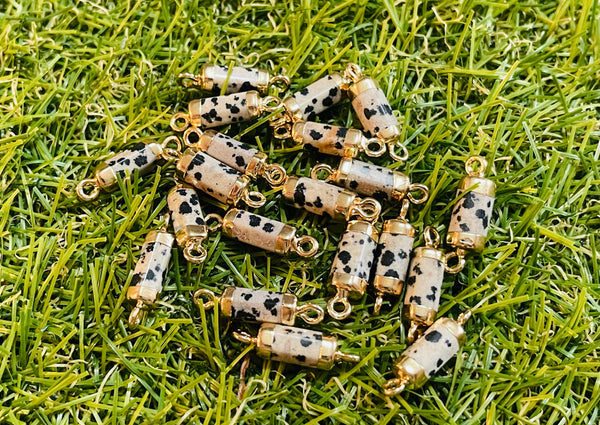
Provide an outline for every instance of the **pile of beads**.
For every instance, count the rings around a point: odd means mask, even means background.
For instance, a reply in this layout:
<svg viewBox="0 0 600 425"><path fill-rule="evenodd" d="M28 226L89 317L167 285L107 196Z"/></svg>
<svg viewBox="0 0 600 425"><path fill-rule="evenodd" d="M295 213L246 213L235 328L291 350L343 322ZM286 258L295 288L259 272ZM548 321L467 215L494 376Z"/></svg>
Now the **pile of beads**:
<svg viewBox="0 0 600 425"><path fill-rule="evenodd" d="M154 305L162 289L175 241L183 248L183 256L192 263L202 263L208 255L202 244L211 232L221 230L225 235L263 250L281 255L293 253L308 258L318 253L318 241L310 235L299 236L296 227L240 208L259 208L267 201L263 193L252 189L257 178L262 178L291 205L317 215L347 222L330 269L329 283L335 294L327 303L327 315L342 321L352 314L352 300L363 295L371 283L376 293L374 312L379 313L385 296L404 296L403 318L409 323L408 340L413 343L393 367L396 378L386 381L383 390L386 395L399 394L407 385L420 386L458 352L465 341L464 324L471 312L462 313L458 320L443 318L436 320L445 272L456 273L463 268L467 251L480 252L484 247L494 202L495 184L484 177L487 164L483 157L470 157L466 163L467 176L461 181L445 241L455 250L447 253L439 249L440 237L435 228L427 227L424 232L425 246L415 247L416 230L407 220L409 205L426 202L430 190L403 173L356 159L360 153L376 158L386 153L397 162L408 159L408 150L399 142L400 126L385 95L372 78L365 76L357 65L349 64L343 73L331 74L284 98L267 94L272 85L281 96L291 85L286 76L271 77L267 71L234 67L230 68L206 64L199 75L180 74L183 86L198 88L214 96L191 100L186 112L178 112L171 118L171 127L178 135L168 137L163 143L137 143L99 167L93 178L81 181L76 191L82 200L91 201L103 190L114 190L119 180L150 172L160 160L175 160L176 182L166 196L174 233L165 227L147 234L126 297L136 303L129 318L132 325L139 325L148 306ZM194 294L195 303L204 308L219 308L222 315L231 319L262 324L254 337L243 331L233 332L236 339L256 346L258 356L301 366L331 369L337 360L360 361L358 356L339 351L337 337L323 335L320 331L293 327L298 316L309 325L318 325L325 317L325 311L315 303L300 304L294 294L229 286L218 297L211 291L202 288ZM326 163L314 164L309 177L289 175L282 165L271 163L265 152L212 129L257 118L267 112L275 138L288 139L318 153L342 157L336 169ZM349 99L363 130L341 127L315 121L320 113L345 99ZM204 214L198 190L229 208L225 214ZM378 224L383 202L400 208L398 217Z"/></svg>

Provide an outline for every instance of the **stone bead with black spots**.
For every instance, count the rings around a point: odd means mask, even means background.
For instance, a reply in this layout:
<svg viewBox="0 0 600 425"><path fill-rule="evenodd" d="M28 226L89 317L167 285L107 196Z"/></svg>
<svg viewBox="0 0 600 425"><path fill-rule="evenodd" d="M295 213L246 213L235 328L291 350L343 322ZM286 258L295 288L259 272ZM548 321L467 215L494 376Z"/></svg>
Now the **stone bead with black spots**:
<svg viewBox="0 0 600 425"><path fill-rule="evenodd" d="M338 273L353 276L368 282L370 276L370 272L374 262L374 258L377 245L376 241L368 235L364 233L350 230L347 230L343 235L338 245L337 251L333 261L331 272L332 275Z"/></svg>
<svg viewBox="0 0 600 425"><path fill-rule="evenodd" d="M338 103L342 100L342 91L341 87L343 83L341 75L337 74L332 74L318 80L297 92L291 96L297 104L300 112L303 118L308 121L314 121L317 115L332 106Z"/></svg>
<svg viewBox="0 0 600 425"><path fill-rule="evenodd" d="M184 181L192 185L207 194L224 203L229 202L229 195L238 178L242 176L238 171L202 152L197 152L189 164L187 169L183 174Z"/></svg>
<svg viewBox="0 0 600 425"><path fill-rule="evenodd" d="M454 206L448 232L461 232L486 237L488 232L491 217L495 198L490 196L474 192L469 190ZM458 190L458 195L461 195L463 191Z"/></svg>
<svg viewBox="0 0 600 425"><path fill-rule="evenodd" d="M148 173L152 168L158 158L161 151L160 145L153 143L137 143L126 150L118 154L107 161L104 167L97 172L97 179L100 187L107 188L117 183L117 176L123 179L132 174L137 169L140 175Z"/></svg>
<svg viewBox="0 0 600 425"><path fill-rule="evenodd" d="M427 379L440 370L440 368L457 354L460 348L460 344L455 335L445 326L441 325L441 321L436 321L422 336L404 351L403 357L410 358L423 367Z"/></svg>
<svg viewBox="0 0 600 425"><path fill-rule="evenodd" d="M387 168L374 165L354 159L352 160L343 184L346 188L363 195L372 196L379 199L386 200L391 200L393 195L394 185L394 172Z"/></svg>
<svg viewBox="0 0 600 425"><path fill-rule="evenodd" d="M255 108L250 108L247 99L249 94L253 94L257 96L257 92L252 91L244 93L238 93L201 99L190 102L190 110L193 111L193 116L200 116L200 123L202 128L209 128L226 125L238 122L248 121L260 112Z"/></svg>
<svg viewBox="0 0 600 425"><path fill-rule="evenodd" d="M345 147L346 135L350 129L343 127L308 121L304 125L301 137L304 148L308 150L315 150L324 154L339 156L345 156Z"/></svg>
<svg viewBox="0 0 600 425"><path fill-rule="evenodd" d="M271 219L243 210L237 210L231 231L231 236L240 241L256 247L262 249L273 252L277 252L277 240L282 231L287 225L284 223Z"/></svg>
<svg viewBox="0 0 600 425"><path fill-rule="evenodd" d="M283 293L262 290L258 290L242 288L235 288L231 298L231 318L244 321L256 322L281 323Z"/></svg>
<svg viewBox="0 0 600 425"><path fill-rule="evenodd" d="M408 277L406 281L406 291L404 305L418 305L432 310L437 311L440 303L441 294L441 290L444 274L444 264L439 260L432 258L415 256L411 261L408 272Z"/></svg>
<svg viewBox="0 0 600 425"><path fill-rule="evenodd" d="M133 287L135 286L147 288L154 290L158 293L162 290L162 286L169 264L171 256L171 247L157 242L145 242L142 247L140 256L136 264L130 286Z"/></svg>
<svg viewBox="0 0 600 425"><path fill-rule="evenodd" d="M244 174L248 165L254 156L260 152L260 151L246 144L221 133L216 133L213 137L205 152L212 157L226 164Z"/></svg>
<svg viewBox="0 0 600 425"><path fill-rule="evenodd" d="M310 178L302 177L298 179L291 201L293 201L295 206L301 208L318 215L325 215L331 217L336 216L336 210L337 200L339 196L344 190L336 186L318 180L314 180Z"/></svg>
<svg viewBox="0 0 600 425"><path fill-rule="evenodd" d="M179 187L170 191L167 197L167 201L171 216L174 232L178 240L180 235L190 233L190 229L205 225L204 217L196 191L190 187Z"/></svg>
<svg viewBox="0 0 600 425"><path fill-rule="evenodd" d="M272 351L271 359L276 361L316 368L318 365L323 337L321 332L288 326L282 325L275 325L273 332L273 338L271 347Z"/></svg>
<svg viewBox="0 0 600 425"><path fill-rule="evenodd" d="M382 232L379 238L379 244L377 250L378 254L376 260L375 276L379 276L397 279L403 283L406 279L407 273L414 242L414 238L406 235L396 234L386 232Z"/></svg>
<svg viewBox="0 0 600 425"><path fill-rule="evenodd" d="M351 103L362 125L364 130L369 136L374 137L379 133L391 127L397 127L399 124L387 99L383 91L379 88L371 88L358 94Z"/></svg>
<svg viewBox="0 0 600 425"><path fill-rule="evenodd" d="M211 65L210 70L206 70L206 73L211 75L212 85L212 93L216 95L220 94L223 87L226 82L225 94L244 92L258 89L259 77L259 71L256 69L252 69L241 67L233 67L230 74L228 67L216 65Z"/></svg>

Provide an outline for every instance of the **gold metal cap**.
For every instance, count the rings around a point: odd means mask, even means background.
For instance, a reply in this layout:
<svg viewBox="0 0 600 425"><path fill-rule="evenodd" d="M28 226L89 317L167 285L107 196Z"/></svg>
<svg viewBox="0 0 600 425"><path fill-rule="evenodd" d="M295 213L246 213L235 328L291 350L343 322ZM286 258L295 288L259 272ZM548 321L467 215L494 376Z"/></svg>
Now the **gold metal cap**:
<svg viewBox="0 0 600 425"><path fill-rule="evenodd" d="M399 200L402 200L406 194L409 190L411 182L408 176L402 173L397 171L393 171L393 179L392 198Z"/></svg>
<svg viewBox="0 0 600 425"><path fill-rule="evenodd" d="M232 317L232 303L233 297L236 287L234 286L227 286L223 292L219 300L219 304L222 314L227 317Z"/></svg>
<svg viewBox="0 0 600 425"><path fill-rule="evenodd" d="M483 177L471 176L465 176L461 181L459 185L459 192L472 188L472 192L491 197L495 197L496 189L496 184L492 181L488 179Z"/></svg>
<svg viewBox="0 0 600 425"><path fill-rule="evenodd" d="M172 234L168 232L160 231L153 230L148 233L143 243L148 243L152 242L159 243L168 247L172 249L173 243L174 245L175 238Z"/></svg>
<svg viewBox="0 0 600 425"><path fill-rule="evenodd" d="M286 111L293 121L301 120L304 118L301 112L300 107L296 100L291 96L289 96L282 101Z"/></svg>
<svg viewBox="0 0 600 425"><path fill-rule="evenodd" d="M339 272L334 272L331 277L331 285L336 287L336 288L345 290L349 292L349 297L357 297L361 296L365 292L368 282L365 280L353 275Z"/></svg>
<svg viewBox="0 0 600 425"><path fill-rule="evenodd" d="M400 279L387 276L376 275L373 281L373 285L376 290L382 293L395 295L399 295L402 293L403 287L404 282Z"/></svg>
<svg viewBox="0 0 600 425"><path fill-rule="evenodd" d="M405 379L416 388L421 386L427 382L428 378L425 371L424 367L415 360L411 358L406 356L402 356L398 362L393 366L393 372L401 379Z"/></svg>
<svg viewBox="0 0 600 425"><path fill-rule="evenodd" d="M177 162L176 167L177 176L183 180L185 180L186 175L190 165L197 152L189 148L184 151L184 152L180 158Z"/></svg>
<svg viewBox="0 0 600 425"><path fill-rule="evenodd" d="M445 317L437 320L434 326L442 326L449 330L456 338L460 346L462 347L466 341L466 334L464 328L456 321L450 318Z"/></svg>
<svg viewBox="0 0 600 425"><path fill-rule="evenodd" d="M451 246L465 249L469 249L477 252L481 252L485 248L486 240L486 236L473 234L474 233L460 232L449 232L446 237L446 242Z"/></svg>
<svg viewBox="0 0 600 425"><path fill-rule="evenodd" d="M336 358L337 346L337 340L335 337L331 337L323 336L322 338L320 350L319 359L317 363L317 368L322 369L329 370L334 366Z"/></svg>
<svg viewBox="0 0 600 425"><path fill-rule="evenodd" d="M285 224L280 232L277 236L275 244L275 252L279 254L285 254L289 251L292 246L293 240L295 236L296 232L296 228L292 226Z"/></svg>
<svg viewBox="0 0 600 425"><path fill-rule="evenodd" d="M351 84L348 89L349 96L352 101L362 93L368 90L378 89L379 87L375 80L370 77L364 77L355 83Z"/></svg>
<svg viewBox="0 0 600 425"><path fill-rule="evenodd" d="M245 93L246 99L246 106L252 116L257 116L261 114L260 98L257 91L249 91Z"/></svg>
<svg viewBox="0 0 600 425"><path fill-rule="evenodd" d="M414 248L413 253L414 258L429 258L437 260L443 263L443 251L433 247L423 246Z"/></svg>
<svg viewBox="0 0 600 425"><path fill-rule="evenodd" d="M154 288L142 285L137 285L128 288L127 295L127 300L138 301L142 301L147 304L154 304L160 292Z"/></svg>
<svg viewBox="0 0 600 425"><path fill-rule="evenodd" d="M415 229L410 223L405 220L399 219L391 219L385 221L383 227L382 234L387 233L395 235L401 235L409 237L414 238L415 234Z"/></svg>
<svg viewBox="0 0 600 425"><path fill-rule="evenodd" d="M295 321L297 304L297 298L295 295L288 293L282 293L282 302L281 323L288 325L294 325Z"/></svg>
<svg viewBox="0 0 600 425"><path fill-rule="evenodd" d="M378 233L376 227L372 223L361 220L353 220L347 223L346 232L351 232L349 231L360 233L368 236L376 242L378 242Z"/></svg>
<svg viewBox="0 0 600 425"><path fill-rule="evenodd" d="M416 322L420 325L429 326L433 324L437 315L437 311L433 309L421 305L411 304L405 304L403 307L403 316L407 321L411 321Z"/></svg>

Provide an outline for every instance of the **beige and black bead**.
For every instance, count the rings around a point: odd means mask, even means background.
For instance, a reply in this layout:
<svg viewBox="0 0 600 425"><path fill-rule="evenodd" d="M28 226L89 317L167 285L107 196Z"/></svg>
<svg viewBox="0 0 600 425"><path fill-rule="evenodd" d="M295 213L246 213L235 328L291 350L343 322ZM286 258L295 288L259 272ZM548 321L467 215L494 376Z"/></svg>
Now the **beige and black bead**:
<svg viewBox="0 0 600 425"><path fill-rule="evenodd" d="M399 123L395 116L388 100L384 93L373 79L369 77L365 77L350 85L348 90L352 103L353 108L357 115L362 125L365 132L371 137L377 137L383 139L393 139L400 135Z"/></svg>
<svg viewBox="0 0 600 425"><path fill-rule="evenodd" d="M409 385L416 388L422 386L432 375L436 373L450 360L455 356L466 341L466 336L463 327L464 323L470 316L470 312L461 315L457 321L449 318L442 318L437 320L423 335L404 351L401 357L393 367L393 372L396 378L386 381L383 390L384 394L390 396L399 394Z"/></svg>
<svg viewBox="0 0 600 425"><path fill-rule="evenodd" d="M212 130L208 130L199 134L199 140L195 143L188 143L189 145L206 153L210 156L228 165L238 171L254 179L262 176L270 183L274 185L279 185L285 180L286 174L285 170L279 164L268 164L266 154L251 146L221 133ZM188 140L187 132L183 139ZM192 126L190 130L195 131Z"/></svg>
<svg viewBox="0 0 600 425"><path fill-rule="evenodd" d="M254 207L261 206L265 201L264 196L257 192L249 192L248 187L250 179L231 167L221 162L202 152L196 152L191 149L187 149L182 155L177 164L177 169L179 177L184 181L188 183L212 197L226 204L236 205L242 200L248 205Z"/></svg>
<svg viewBox="0 0 600 425"><path fill-rule="evenodd" d="M318 249L318 242L311 236L296 237L297 229L285 223L240 209L231 208L223 218L222 230L228 236L240 241L268 251L283 254L293 251L305 257L314 255Z"/></svg>
<svg viewBox="0 0 600 425"><path fill-rule="evenodd" d="M326 181L332 181L336 184L363 195L371 196L384 201L394 200L399 201L406 197L414 203L423 203L428 197L428 189L425 185L411 183L409 177L402 173L351 158L342 158L337 170L326 164L316 164L311 171L312 179L318 179L321 172L327 172ZM413 196L413 192L420 192L418 197Z"/></svg>
<svg viewBox="0 0 600 425"><path fill-rule="evenodd" d="M342 87L344 84L344 79L341 74L335 73L322 78L318 80L283 100L283 103L288 113L294 121L299 120L314 121L317 115L322 112L341 101L343 97Z"/></svg>
<svg viewBox="0 0 600 425"><path fill-rule="evenodd" d="M380 235L376 253L374 272L373 285L377 292L377 300L375 304L375 314L380 310L383 295L387 294L395 296L401 295L407 275L414 243L415 233L414 227L403 218L398 218L385 221Z"/></svg>
<svg viewBox="0 0 600 425"><path fill-rule="evenodd" d="M294 204L297 208L302 208L314 214L325 216L335 219L343 219L347 220L354 215L358 215L367 220L376 219L381 209L380 205L375 199L369 198L361 199L355 193L327 183L322 181L304 177L288 176L287 180L284 184L282 193L285 199Z"/></svg>
<svg viewBox="0 0 600 425"><path fill-rule="evenodd" d="M346 157L355 157L362 150L368 140L360 130L309 121L300 120L295 123L292 128L292 137L295 142L303 145L306 150L313 151L325 154Z"/></svg>
<svg viewBox="0 0 600 425"><path fill-rule="evenodd" d="M254 91L249 91L242 93L235 93L227 95L192 100L189 104L188 108L189 112L189 123L193 126L201 128L210 128L220 126L228 125L233 123L247 121L261 114L260 102L258 92Z"/></svg>
<svg viewBox="0 0 600 425"><path fill-rule="evenodd" d="M487 164L484 158L476 156L470 158L467 162L466 168L469 175L461 180L457 193L459 199L453 209L446 239L447 243L458 249L469 249L479 252L484 249L494 205L496 186L494 182L484 177L484 172ZM476 172L469 168L472 163L479 163L479 168Z"/></svg>
<svg viewBox="0 0 600 425"><path fill-rule="evenodd" d="M338 340L332 336L324 336L321 332L277 324L265 323L260 327L257 337L253 338L246 334L235 332L234 337L243 342L256 344L257 354L263 358L308 367L323 369L331 369L337 360L342 360L356 362L360 360L359 356L342 353L338 349Z"/></svg>
<svg viewBox="0 0 600 425"><path fill-rule="evenodd" d="M222 295L218 299L218 304L223 315L232 319L250 322L277 323L293 325L297 316L311 324L316 324L322 321L325 312L319 305L309 303L298 306L298 298L294 294L264 290L243 288L230 286L226 288ZM204 308L211 308L214 304L215 295L210 291L202 289L196 292L194 296L196 303L200 304L200 297L207 296L212 300L202 304Z"/></svg>
<svg viewBox="0 0 600 425"><path fill-rule="evenodd" d="M77 185L77 192L80 198L84 200L93 200L98 194L100 189L108 191L113 190L116 186L119 178L123 180L130 178L136 170L140 176L146 174L152 170L157 160L161 158L163 154L163 149L161 145L153 142L149 143L140 142L129 147L99 166L95 172L94 178L84 180ZM85 193L88 186L93 188L91 194Z"/></svg>
<svg viewBox="0 0 600 425"><path fill-rule="evenodd" d="M336 289L336 295L328 301L327 308L330 315L336 319L343 319L349 316L352 308L347 298L361 296L365 292L373 265L378 239L378 234L373 224L360 220L355 220L348 223L346 230L339 242L336 254L334 258L330 275L330 285Z"/></svg>
<svg viewBox="0 0 600 425"><path fill-rule="evenodd" d="M167 203L171 214L171 218L175 235L178 245L184 249L184 255L187 260L197 263L201 263L206 257L206 250L202 247L201 243L208 235L208 229L206 225L203 213L201 209L200 201L195 190L192 186L185 184L179 184L170 190L167 197Z"/></svg>
<svg viewBox="0 0 600 425"><path fill-rule="evenodd" d="M280 92L286 91L289 86L289 78L279 75L272 78L269 72L260 69L235 66L230 69L229 67L210 64L204 64L199 75L184 73L179 75L179 79L185 87L189 87L196 86L203 90L209 91L216 95L236 93L256 90L264 94L268 91L269 86L273 84L278 83L283 86Z"/></svg>
<svg viewBox="0 0 600 425"><path fill-rule="evenodd" d="M175 239L173 235L167 232L161 231L152 231L147 236L141 249L141 253L134 270L129 289L127 294L127 298L137 302L136 306L131 313L129 321L133 325L139 324L143 307L147 304L153 304L156 300L158 295L162 290L163 285L168 268L171 256L171 250Z"/></svg>

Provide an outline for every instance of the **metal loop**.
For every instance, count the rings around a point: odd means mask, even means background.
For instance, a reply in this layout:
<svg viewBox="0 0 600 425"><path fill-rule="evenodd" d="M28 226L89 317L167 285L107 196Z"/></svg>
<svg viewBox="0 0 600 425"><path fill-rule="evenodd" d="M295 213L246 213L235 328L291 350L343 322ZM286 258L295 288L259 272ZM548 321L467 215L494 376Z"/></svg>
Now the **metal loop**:
<svg viewBox="0 0 600 425"><path fill-rule="evenodd" d="M427 248L428 247L436 248L438 247L440 242L440 238L439 234L435 228L431 226L427 226L424 231L424 236Z"/></svg>
<svg viewBox="0 0 600 425"><path fill-rule="evenodd" d="M201 129L196 126L191 125L187 128L183 134L182 138L184 143L187 147L198 148L199 142L200 139L203 133ZM191 139L193 133L196 136L198 140L194 143Z"/></svg>
<svg viewBox="0 0 600 425"><path fill-rule="evenodd" d="M318 176L320 172L325 171L327 174L327 176L323 181L327 182L331 181L335 178L333 177L336 172L330 165L322 163L315 165L311 170L310 177L315 180L320 180Z"/></svg>
<svg viewBox="0 0 600 425"><path fill-rule="evenodd" d="M315 304L309 303L298 307L296 311L296 316L300 317L303 320L308 324L314 325L320 323L324 318L325 313L322 307ZM311 317L309 313L313 313L317 315L315 317Z"/></svg>
<svg viewBox="0 0 600 425"><path fill-rule="evenodd" d="M413 343L416 339L420 337L422 333L421 326L418 322L414 321L411 321L411 325L407 333L407 340L409 343Z"/></svg>
<svg viewBox="0 0 600 425"><path fill-rule="evenodd" d="M181 155L181 147L182 147L180 139L176 136L173 135L166 138L161 144L162 152L161 157L166 160L174 160L178 159ZM168 147L170 143L174 143L176 146L176 150Z"/></svg>
<svg viewBox="0 0 600 425"><path fill-rule="evenodd" d="M275 138L280 140L287 139L292 137L292 125L289 121L285 116L281 116L271 121L270 124L274 129L273 134Z"/></svg>
<svg viewBox="0 0 600 425"><path fill-rule="evenodd" d="M349 63L346 67L344 72L344 76L352 82L356 82L360 80L363 76L361 68L357 64L353 63Z"/></svg>
<svg viewBox="0 0 600 425"><path fill-rule="evenodd" d="M466 310L465 312L461 313L457 319L457 323L462 326L472 317L472 310Z"/></svg>
<svg viewBox="0 0 600 425"><path fill-rule="evenodd" d="M305 235L299 238L295 237L292 240L292 250L302 257L310 257L317 253L319 246L318 242L314 237ZM303 246L309 245L309 249L304 250Z"/></svg>
<svg viewBox="0 0 600 425"><path fill-rule="evenodd" d="M144 303L142 300L138 300L135 307L132 310L129 316L128 321L130 326L135 327L139 326L145 316Z"/></svg>
<svg viewBox="0 0 600 425"><path fill-rule="evenodd" d="M387 396L394 396L399 394L406 389L407 379L394 378L394 379L387 380L383 386L383 393Z"/></svg>
<svg viewBox="0 0 600 425"><path fill-rule="evenodd" d="M386 152L387 146L384 140L379 138L370 138L368 139L364 138L361 142L361 146L366 155L370 157L380 157ZM374 150L370 147L373 145L377 146L377 149Z"/></svg>
<svg viewBox="0 0 600 425"><path fill-rule="evenodd" d="M76 192L79 198L84 201L91 201L97 198L100 192L100 188L96 179L84 179L78 184L76 188ZM90 186L94 188L92 190L90 193L86 193L85 189Z"/></svg>
<svg viewBox="0 0 600 425"><path fill-rule="evenodd" d="M383 294L382 292L378 292L374 305L373 313L375 314L379 314L381 307L383 303Z"/></svg>
<svg viewBox="0 0 600 425"><path fill-rule="evenodd" d="M280 94L282 94L286 92L289 88L291 84L289 77L282 75L276 75L278 76L273 76L269 81L268 86L274 86L278 88L279 95Z"/></svg>
<svg viewBox="0 0 600 425"><path fill-rule="evenodd" d="M337 320L341 320L346 318L351 314L352 307L347 297L347 291L342 289L338 289L336 295L328 301L327 306L327 310L330 316ZM336 308L336 304L343 307L343 311L338 311Z"/></svg>
<svg viewBox="0 0 600 425"><path fill-rule="evenodd" d="M401 209L399 214L398 219L402 220L406 222L406 217L408 213L409 205L410 207L410 201L406 198L402 200L402 204Z"/></svg>
<svg viewBox="0 0 600 425"><path fill-rule="evenodd" d="M465 164L465 169L468 175L472 177L484 177L486 169L488 164L486 159L484 157L477 155L469 157Z"/></svg>
<svg viewBox="0 0 600 425"><path fill-rule="evenodd" d="M194 303L200 308L208 309L213 308L216 302L218 302L218 298L215 293L207 289L199 289L194 293L193 298ZM210 300L202 303L201 297L208 298Z"/></svg>
<svg viewBox="0 0 600 425"><path fill-rule="evenodd" d="M257 340L257 338L252 336L246 332L242 331L240 332L234 331L233 334L234 338L241 342L243 342L249 344L256 344Z"/></svg>
<svg viewBox="0 0 600 425"><path fill-rule="evenodd" d="M268 164L264 169L262 174L269 184L273 186L279 186L285 183L287 179L287 174L285 169L281 165L277 164Z"/></svg>
<svg viewBox="0 0 600 425"><path fill-rule="evenodd" d="M177 112L179 113L174 114L171 119L170 122L170 126L174 132L182 132L186 130L189 126L190 125L190 121L189 116L185 113L181 112ZM183 125L179 125L177 121L183 121Z"/></svg>
<svg viewBox="0 0 600 425"><path fill-rule="evenodd" d="M429 194L429 188L422 184L411 184L408 188L407 196L410 201L415 204L421 204L427 201ZM415 197L412 192L419 192L423 195L419 198Z"/></svg>
<svg viewBox="0 0 600 425"><path fill-rule="evenodd" d="M183 86L183 87L188 88L194 86L202 86L202 79L201 75L198 75L190 73L180 73L177 78L177 82Z"/></svg>
<svg viewBox="0 0 600 425"><path fill-rule="evenodd" d="M397 161L404 161L408 160L409 156L409 153L406 147L400 142L396 140L396 141L387 142L389 156L393 159ZM396 153L396 147L400 147L402 154L400 155Z"/></svg>
<svg viewBox="0 0 600 425"><path fill-rule="evenodd" d="M445 255L444 260L444 267L447 272L454 274L460 272L464 267L466 262L464 256L464 251L460 249L455 250L457 251L450 252ZM452 267L448 266L448 263L455 258L457 259L457 264Z"/></svg>
<svg viewBox="0 0 600 425"><path fill-rule="evenodd" d="M205 248L201 245L202 239L197 238L193 238L188 240L183 251L183 255L187 261L197 264L201 264L205 260L207 256L207 252Z"/></svg>
<svg viewBox="0 0 600 425"><path fill-rule="evenodd" d="M282 106L282 101L278 97L272 96L265 96L264 98L260 99L260 108L261 112L269 112L269 113L273 112L278 108Z"/></svg>
<svg viewBox="0 0 600 425"><path fill-rule="evenodd" d="M255 191L247 191L247 189L244 193L242 198L246 205L252 208L258 208L262 206L266 202L266 198L261 192Z"/></svg>
<svg viewBox="0 0 600 425"><path fill-rule="evenodd" d="M365 198L363 199L357 198L358 202L354 203L349 212L349 216L356 214L364 220L373 222L377 220L381 211L381 204L376 200L372 198Z"/></svg>
<svg viewBox="0 0 600 425"><path fill-rule="evenodd" d="M223 222L223 218L219 215L215 213L212 213L205 216L205 223L209 232L213 232L219 230L222 226ZM207 223L212 220L214 220L217 222L213 225L211 226Z"/></svg>
<svg viewBox="0 0 600 425"><path fill-rule="evenodd" d="M334 354L334 360L342 360L350 362L359 362L361 358L357 355L336 351Z"/></svg>

